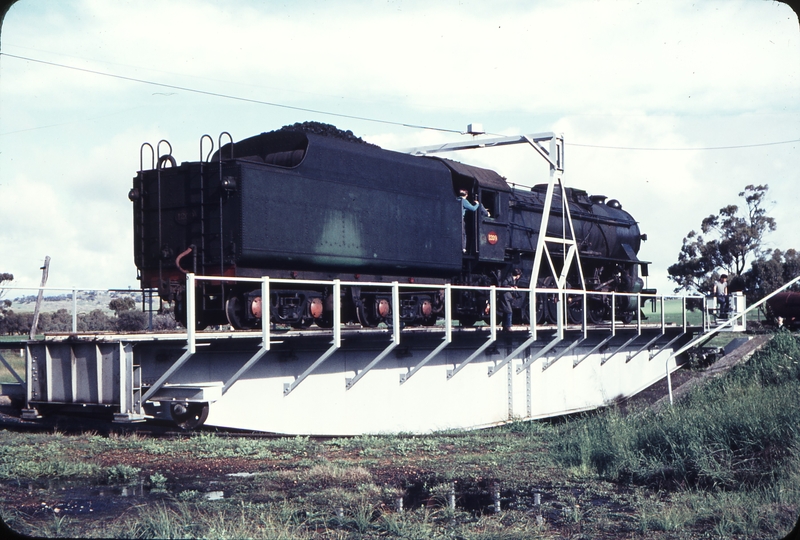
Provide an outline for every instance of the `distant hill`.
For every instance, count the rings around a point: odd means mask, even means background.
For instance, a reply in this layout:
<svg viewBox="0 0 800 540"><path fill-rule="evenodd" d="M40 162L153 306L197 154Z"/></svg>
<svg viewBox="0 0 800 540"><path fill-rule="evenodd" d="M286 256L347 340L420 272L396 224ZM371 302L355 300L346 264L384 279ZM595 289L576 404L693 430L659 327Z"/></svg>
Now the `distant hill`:
<svg viewBox="0 0 800 540"><path fill-rule="evenodd" d="M109 307L110 301L116 298L131 297L137 302L137 307L141 308L142 296L139 290L124 291L115 291L100 290L96 291L77 291L77 313L89 313L95 310L100 309L108 315L113 315L113 311ZM72 293L63 293L56 295L44 295L41 312L55 312L62 308L71 313L73 308ZM19 296L13 299L6 298L12 302L10 309L17 313L30 313L34 312L37 295Z"/></svg>

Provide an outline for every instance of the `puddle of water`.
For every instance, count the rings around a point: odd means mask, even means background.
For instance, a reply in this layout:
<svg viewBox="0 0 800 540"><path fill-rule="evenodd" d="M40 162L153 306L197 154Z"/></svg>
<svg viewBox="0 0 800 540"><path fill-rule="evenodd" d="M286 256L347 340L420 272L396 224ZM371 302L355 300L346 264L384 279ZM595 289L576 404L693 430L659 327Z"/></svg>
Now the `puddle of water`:
<svg viewBox="0 0 800 540"><path fill-rule="evenodd" d="M203 494L204 498L210 501L219 500L225 499L224 498L224 491L211 491Z"/></svg>

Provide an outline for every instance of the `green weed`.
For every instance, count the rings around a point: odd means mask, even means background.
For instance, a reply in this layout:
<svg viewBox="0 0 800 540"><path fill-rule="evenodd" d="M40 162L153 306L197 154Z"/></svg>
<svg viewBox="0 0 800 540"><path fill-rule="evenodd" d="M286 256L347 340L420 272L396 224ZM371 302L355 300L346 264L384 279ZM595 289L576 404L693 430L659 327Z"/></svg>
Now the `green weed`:
<svg viewBox="0 0 800 540"><path fill-rule="evenodd" d="M138 480L139 473L142 472L140 468L124 464L117 464L107 469L106 476L108 483L113 484L129 484Z"/></svg>

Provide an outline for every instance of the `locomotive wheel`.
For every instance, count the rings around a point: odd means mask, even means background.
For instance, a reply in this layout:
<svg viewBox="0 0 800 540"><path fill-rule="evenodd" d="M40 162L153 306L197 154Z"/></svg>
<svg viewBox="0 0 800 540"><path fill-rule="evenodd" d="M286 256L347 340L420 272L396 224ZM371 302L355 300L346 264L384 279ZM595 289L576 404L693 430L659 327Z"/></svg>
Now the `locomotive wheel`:
<svg viewBox="0 0 800 540"><path fill-rule="evenodd" d="M556 324L557 320L559 306L557 300L557 294L544 294L542 299L543 303L543 311L544 319L549 323ZM555 289L556 285L555 280L551 277L546 277L542 282L541 287Z"/></svg>
<svg viewBox="0 0 800 540"><path fill-rule="evenodd" d="M602 298L594 297L589 296L588 299L588 303L587 320L592 324L601 324L604 322L605 314L605 306L603 303Z"/></svg>
<svg viewBox="0 0 800 540"><path fill-rule="evenodd" d="M226 302L226 316L229 324L236 329L250 329L253 327L243 322L246 320L245 313L245 303L239 296L231 296Z"/></svg>
<svg viewBox="0 0 800 540"><path fill-rule="evenodd" d="M207 418L209 411L209 407L208 403L171 403L169 409L171 418L177 426L184 430L191 430L203 425Z"/></svg>
<svg viewBox="0 0 800 540"><path fill-rule="evenodd" d="M544 294L536 293L536 325L541 325L545 322L544 299ZM521 316L524 324L530 324L530 296L528 295L524 304L521 310Z"/></svg>
<svg viewBox="0 0 800 540"><path fill-rule="evenodd" d="M356 308L356 312L357 318L360 324L365 327L375 327L378 325L378 321L373 321L368 312L369 310L362 301Z"/></svg>
<svg viewBox="0 0 800 540"><path fill-rule="evenodd" d="M583 324L583 297L580 295L568 295L566 299L567 303L567 314L569 323L577 325Z"/></svg>
<svg viewBox="0 0 800 540"><path fill-rule="evenodd" d="M187 320L186 305L185 292L181 291L176 294L174 313L175 318L185 329L187 326ZM195 330L204 330L209 324L204 320L202 310L198 309L195 314ZM196 294L196 298L200 298L201 292L199 288Z"/></svg>
<svg viewBox="0 0 800 540"><path fill-rule="evenodd" d="M474 317L470 316L461 316L458 320L460 324L460 326L465 327L472 327L476 323L478 319Z"/></svg>
<svg viewBox="0 0 800 540"><path fill-rule="evenodd" d="M618 320L619 320L624 324L630 324L633 318L633 312L629 311L621 311L619 312L618 313Z"/></svg>
<svg viewBox="0 0 800 540"><path fill-rule="evenodd" d="M329 329L333 327L333 313L325 312L322 317L315 319L315 323L316 323L318 327L322 328Z"/></svg>

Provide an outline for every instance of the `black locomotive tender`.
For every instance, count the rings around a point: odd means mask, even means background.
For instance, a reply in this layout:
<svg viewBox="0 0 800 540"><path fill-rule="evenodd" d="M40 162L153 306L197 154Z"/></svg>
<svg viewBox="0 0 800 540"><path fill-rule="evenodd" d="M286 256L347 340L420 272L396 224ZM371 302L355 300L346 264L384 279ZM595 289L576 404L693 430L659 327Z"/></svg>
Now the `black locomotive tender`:
<svg viewBox="0 0 800 540"><path fill-rule="evenodd" d="M444 284L485 286L499 283L516 266L524 271L519 287L528 287L541 222L546 186L516 189L494 171L436 157L423 157L385 150L352 137L328 136L302 130L303 123L223 145L210 159L177 164L171 154L160 156L152 169L138 172L129 195L134 204L135 258L142 289L157 289L162 300L174 302L179 320L185 323L186 272L209 276L235 276L363 282L365 286L341 286L342 321L372 327L392 321L392 309L399 309L403 325L433 325L444 313ZM644 235L618 201L572 188L566 188L587 291L641 292L648 264L636 258ZM265 312L273 323L300 327L333 325L332 287L271 283L269 303L263 303L258 282L198 281L196 317L198 327L229 324L240 330L260 327ZM454 289L452 314L465 327L488 318L488 292ZM461 204L457 197L462 188L478 198L491 215L466 211L467 249L462 251ZM612 318L609 295L588 296L588 322L598 324ZM556 322L555 296L537 294L537 323ZM629 323L639 306L634 295L616 298L616 319ZM562 236L561 194L556 190L547 232L551 236ZM429 288L401 288L400 306L392 306L391 290L368 282L431 284ZM528 294L518 294L513 322L529 324ZM569 322L582 322L583 296L567 296ZM553 277L540 275L537 286L555 287ZM576 287L581 281L573 268L567 284Z"/></svg>

